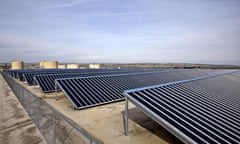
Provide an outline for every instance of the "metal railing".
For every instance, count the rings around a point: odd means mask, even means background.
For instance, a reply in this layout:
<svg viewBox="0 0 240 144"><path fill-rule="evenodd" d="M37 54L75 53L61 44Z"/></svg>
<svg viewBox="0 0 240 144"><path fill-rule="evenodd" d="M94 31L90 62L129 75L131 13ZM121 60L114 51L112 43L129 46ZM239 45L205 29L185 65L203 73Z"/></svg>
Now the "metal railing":
<svg viewBox="0 0 240 144"><path fill-rule="evenodd" d="M6 81L25 109L32 120L38 128L47 143L52 144L102 144L103 142L95 138L73 121L62 114L55 109L23 86L11 78L6 74L2 73L3 76Z"/></svg>

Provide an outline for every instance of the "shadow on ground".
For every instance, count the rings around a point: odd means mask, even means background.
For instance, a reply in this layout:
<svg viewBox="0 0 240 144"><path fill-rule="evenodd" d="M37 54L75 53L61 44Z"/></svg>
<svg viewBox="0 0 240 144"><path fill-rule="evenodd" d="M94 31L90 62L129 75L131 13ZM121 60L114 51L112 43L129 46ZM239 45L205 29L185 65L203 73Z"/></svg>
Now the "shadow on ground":
<svg viewBox="0 0 240 144"><path fill-rule="evenodd" d="M128 110L128 118L130 119L139 125L143 127L149 131L153 134L168 142L173 144L174 143L183 144L182 142L173 135L170 133L156 122L153 120L140 110L141 109L137 107ZM124 117L124 110L122 113Z"/></svg>

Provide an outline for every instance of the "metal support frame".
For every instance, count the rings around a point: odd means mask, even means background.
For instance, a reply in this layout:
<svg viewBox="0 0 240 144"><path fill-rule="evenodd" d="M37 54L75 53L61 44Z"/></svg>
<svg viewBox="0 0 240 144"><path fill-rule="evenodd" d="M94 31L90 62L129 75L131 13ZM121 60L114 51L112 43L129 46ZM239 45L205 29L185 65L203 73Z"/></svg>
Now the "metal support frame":
<svg viewBox="0 0 240 144"><path fill-rule="evenodd" d="M157 88L170 85L177 84L185 83L190 82L211 78L223 75L231 74L233 73L240 72L240 71L233 71L225 73L224 73L207 76L204 76L191 79L184 80L162 84L156 85L140 88L133 89L124 91L123 95L125 95L125 111L124 128L125 136L129 135L128 134L128 100L129 100L134 104L140 108L144 113L155 121L168 131L174 135L182 141L182 142L187 143L192 143L190 144L196 143L194 140L189 137L179 130L175 128L169 123L164 119L160 117L160 116L156 114L141 103L136 100L131 96L127 93L133 93L139 91L144 91L142 90Z"/></svg>
<svg viewBox="0 0 240 144"><path fill-rule="evenodd" d="M31 114L30 110L31 108L31 102L30 93L27 91L25 92L28 98L28 106L27 106L29 114Z"/></svg>
<svg viewBox="0 0 240 144"><path fill-rule="evenodd" d="M23 100L23 105L25 108L26 102L24 94L24 89L21 89L21 96Z"/></svg>
<svg viewBox="0 0 240 144"><path fill-rule="evenodd" d="M39 114L39 107L40 109L39 104L39 100L37 100L37 111L36 109L37 113L37 126L40 127L39 122L39 117L40 119Z"/></svg>
<svg viewBox="0 0 240 144"><path fill-rule="evenodd" d="M34 81L33 86L35 90L38 86L38 83L35 77L33 77L33 81L34 79L33 83Z"/></svg>
<svg viewBox="0 0 240 144"><path fill-rule="evenodd" d="M52 114L53 124L53 144L56 144L56 131L55 118L56 115L54 111L52 111L53 116Z"/></svg>
<svg viewBox="0 0 240 144"><path fill-rule="evenodd" d="M124 119L124 131L126 137L128 134L128 98L129 97L125 96L125 106Z"/></svg>
<svg viewBox="0 0 240 144"><path fill-rule="evenodd" d="M58 100L57 97L57 84L55 80L55 100L57 101Z"/></svg>

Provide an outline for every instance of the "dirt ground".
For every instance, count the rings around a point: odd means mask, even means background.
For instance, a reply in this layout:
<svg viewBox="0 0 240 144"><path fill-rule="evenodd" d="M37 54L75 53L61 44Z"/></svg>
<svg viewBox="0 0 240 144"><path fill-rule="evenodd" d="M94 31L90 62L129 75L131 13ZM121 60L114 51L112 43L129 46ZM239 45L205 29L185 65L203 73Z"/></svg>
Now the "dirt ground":
<svg viewBox="0 0 240 144"><path fill-rule="evenodd" d="M45 141L36 127L16 97L10 89L5 81L2 76L1 74L0 77L0 144L46 144L46 142Z"/></svg>

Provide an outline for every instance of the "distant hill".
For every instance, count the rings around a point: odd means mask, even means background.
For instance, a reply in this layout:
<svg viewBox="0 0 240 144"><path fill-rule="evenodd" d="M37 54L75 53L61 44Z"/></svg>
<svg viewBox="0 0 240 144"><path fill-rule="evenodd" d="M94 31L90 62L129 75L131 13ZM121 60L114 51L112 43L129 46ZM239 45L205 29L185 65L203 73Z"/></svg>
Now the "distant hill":
<svg viewBox="0 0 240 144"><path fill-rule="evenodd" d="M240 69L240 66L232 65L222 65L204 64L197 64L179 63L163 63L165 64L159 63L133 63L129 64L101 64L102 67L117 68L121 67L122 68L176 68L191 69L195 68L208 69Z"/></svg>

